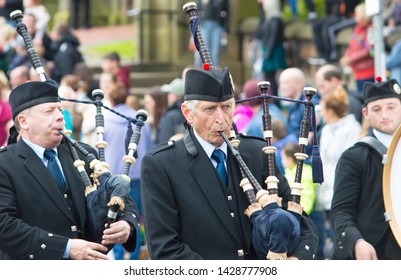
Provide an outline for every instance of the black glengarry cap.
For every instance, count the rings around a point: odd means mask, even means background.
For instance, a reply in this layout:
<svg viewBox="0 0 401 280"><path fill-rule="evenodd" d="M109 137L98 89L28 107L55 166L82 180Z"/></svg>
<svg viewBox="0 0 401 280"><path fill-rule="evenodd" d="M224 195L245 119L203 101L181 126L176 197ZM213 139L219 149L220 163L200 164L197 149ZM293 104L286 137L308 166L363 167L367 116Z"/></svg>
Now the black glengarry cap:
<svg viewBox="0 0 401 280"><path fill-rule="evenodd" d="M60 99L58 95L58 88L53 84L49 82L30 81L22 84L18 86L10 92L9 102L11 107L13 120L21 111L29 108L43 103L56 102L60 102Z"/></svg>
<svg viewBox="0 0 401 280"><path fill-rule="evenodd" d="M222 102L234 97L234 88L231 76L227 67L222 70L213 69L207 70L193 69L189 70L186 74L185 81L185 93L184 100L199 100L215 102Z"/></svg>
<svg viewBox="0 0 401 280"><path fill-rule="evenodd" d="M401 99L401 88L397 81L394 79L390 79L390 80L383 82L378 82L374 83L370 82L366 82L364 85L364 96L365 106L370 102L381 99L390 98L397 98Z"/></svg>

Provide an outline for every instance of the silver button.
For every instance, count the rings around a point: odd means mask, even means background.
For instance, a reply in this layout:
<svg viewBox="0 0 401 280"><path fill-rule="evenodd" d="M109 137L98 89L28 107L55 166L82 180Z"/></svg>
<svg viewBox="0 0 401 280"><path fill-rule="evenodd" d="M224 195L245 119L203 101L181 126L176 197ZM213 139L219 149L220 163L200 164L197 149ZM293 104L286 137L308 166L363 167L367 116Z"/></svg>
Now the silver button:
<svg viewBox="0 0 401 280"><path fill-rule="evenodd" d="M232 200L232 196L230 195L226 197L228 198L227 199L230 201Z"/></svg>
<svg viewBox="0 0 401 280"><path fill-rule="evenodd" d="M43 243L41 246L42 249L45 249L46 247L45 243L44 245Z"/></svg>
<svg viewBox="0 0 401 280"><path fill-rule="evenodd" d="M231 211L231 215L234 219L235 214L232 212Z"/></svg>
<svg viewBox="0 0 401 280"><path fill-rule="evenodd" d="M35 256L31 255L29 257L31 260L35 258L33 257Z"/></svg>
<svg viewBox="0 0 401 280"><path fill-rule="evenodd" d="M137 218L135 214L132 214L132 215L136 220Z"/></svg>
<svg viewBox="0 0 401 280"><path fill-rule="evenodd" d="M53 234L52 233L48 233L48 236L53 237Z"/></svg>
<svg viewBox="0 0 401 280"><path fill-rule="evenodd" d="M309 250L308 251L310 250L310 247L307 245L305 245L305 250Z"/></svg>
<svg viewBox="0 0 401 280"><path fill-rule="evenodd" d="M64 194L64 197L65 199L69 197L68 196L67 194Z"/></svg>
<svg viewBox="0 0 401 280"><path fill-rule="evenodd" d="M71 226L71 231L73 232L77 231L77 227L75 226Z"/></svg>
<svg viewBox="0 0 401 280"><path fill-rule="evenodd" d="M244 252L242 249L240 250L237 251L238 256L244 256Z"/></svg>

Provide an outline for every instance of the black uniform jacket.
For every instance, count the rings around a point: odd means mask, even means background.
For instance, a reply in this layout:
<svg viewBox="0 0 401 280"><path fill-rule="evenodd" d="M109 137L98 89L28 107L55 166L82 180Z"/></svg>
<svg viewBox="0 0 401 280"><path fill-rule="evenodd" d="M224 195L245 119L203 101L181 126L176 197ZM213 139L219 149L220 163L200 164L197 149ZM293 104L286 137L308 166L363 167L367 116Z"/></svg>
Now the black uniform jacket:
<svg viewBox="0 0 401 280"><path fill-rule="evenodd" d="M86 205L83 180L73 164L73 160L66 142L61 143L58 147L58 155L69 190L66 195L61 192L44 164L31 148L21 139L18 143L7 146L0 153L0 250L7 254L11 259L62 259L68 239L73 238L81 238L85 239ZM122 219L127 220L134 228L138 225L136 205L130 201L127 210ZM136 230L125 245L127 249L134 250L136 243ZM90 152L96 154L93 148L86 145Z"/></svg>
<svg viewBox="0 0 401 280"><path fill-rule="evenodd" d="M396 243L384 215L385 210L382 189L382 177L383 171L382 156L373 148L365 144L358 143L344 151L337 164L332 205L330 215L330 219L336 236L333 259L355 259L354 250L355 242L359 239L364 239L375 247L379 259L396 258L400 258L401 254L399 246Z"/></svg>
<svg viewBox="0 0 401 280"><path fill-rule="evenodd" d="M150 151L144 158L142 164L141 177L142 201L147 245L151 259L254 259L255 255L251 247L251 224L249 219L244 213L248 203L240 187L241 175L231 152L228 150L228 189L223 186L213 165L205 152L198 142L190 129L182 139L162 144ZM264 181L267 171L267 160L262 151L265 142L258 138L242 136L238 138L241 142L239 148L241 156L261 186L265 187ZM301 241L293 254L301 259L312 259L317 247L318 240L316 228L308 217L303 217L302 222L302 234ZM286 180L276 166L276 175L280 181L279 186L279 195L287 200L290 194L290 189Z"/></svg>

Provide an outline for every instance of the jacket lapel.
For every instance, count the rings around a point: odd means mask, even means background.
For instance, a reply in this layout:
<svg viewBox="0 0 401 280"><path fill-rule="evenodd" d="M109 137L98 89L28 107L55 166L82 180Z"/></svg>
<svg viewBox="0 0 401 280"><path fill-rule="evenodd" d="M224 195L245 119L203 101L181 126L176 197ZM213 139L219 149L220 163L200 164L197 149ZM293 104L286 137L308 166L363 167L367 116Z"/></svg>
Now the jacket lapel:
<svg viewBox="0 0 401 280"><path fill-rule="evenodd" d="M195 179L199 187L202 191L209 204L221 221L224 226L231 235L239 242L238 234L234 234L238 231L229 210L226 199L221 189L219 180L216 172L210 160L200 145L192 139L191 134L186 134L184 141L187 151L192 155L192 159L189 168L192 175Z"/></svg>
<svg viewBox="0 0 401 280"><path fill-rule="evenodd" d="M25 159L24 163L27 169L45 192L49 196L50 200L54 203L56 207L60 209L70 220L74 221L72 215L68 209L68 206L64 199L62 194L59 189L56 183L51 177L46 167L40 159L30 147L22 140L20 140L17 145L18 145L18 151L20 156Z"/></svg>

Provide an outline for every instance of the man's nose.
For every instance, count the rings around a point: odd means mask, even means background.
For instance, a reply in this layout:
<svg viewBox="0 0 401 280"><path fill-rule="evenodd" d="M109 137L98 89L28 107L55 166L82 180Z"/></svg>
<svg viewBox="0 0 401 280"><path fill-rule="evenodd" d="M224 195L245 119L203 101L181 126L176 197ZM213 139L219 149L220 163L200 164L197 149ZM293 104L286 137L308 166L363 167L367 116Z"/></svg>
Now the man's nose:
<svg viewBox="0 0 401 280"><path fill-rule="evenodd" d="M64 120L64 116L62 111L58 110L57 111L56 116L58 121L59 120Z"/></svg>
<svg viewBox="0 0 401 280"><path fill-rule="evenodd" d="M215 115L216 121L223 122L224 118L224 114L222 109L221 107L217 107L216 112L216 117Z"/></svg>

